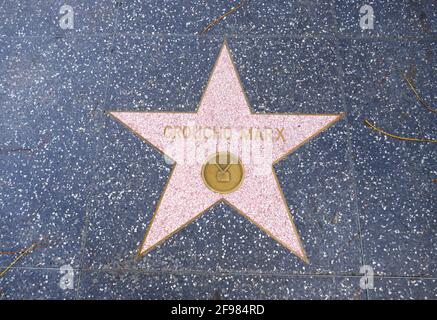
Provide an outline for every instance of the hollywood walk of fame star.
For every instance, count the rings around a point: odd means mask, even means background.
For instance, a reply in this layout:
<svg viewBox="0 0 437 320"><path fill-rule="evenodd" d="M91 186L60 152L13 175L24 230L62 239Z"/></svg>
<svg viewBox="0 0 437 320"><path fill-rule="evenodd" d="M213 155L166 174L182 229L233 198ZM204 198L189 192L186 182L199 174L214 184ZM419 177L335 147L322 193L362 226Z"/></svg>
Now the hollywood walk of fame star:
<svg viewBox="0 0 437 320"><path fill-rule="evenodd" d="M111 115L143 139L174 160L172 171L139 250L139 255L145 254L186 226L220 201L225 202L286 248L306 262L308 260L273 168L274 164L333 124L341 118L342 114L257 114L252 112L226 41L222 45L196 113L189 113L109 111ZM244 143L239 143L234 149L230 149L230 141L243 140L252 142L257 141L264 155L270 152L268 160L258 161L244 157L252 152L244 152ZM175 141L181 146L182 139L191 139L191 146L197 150L210 150L200 145L212 141L216 152L200 152L190 156L178 157L176 152ZM199 161L185 161L188 157Z"/></svg>

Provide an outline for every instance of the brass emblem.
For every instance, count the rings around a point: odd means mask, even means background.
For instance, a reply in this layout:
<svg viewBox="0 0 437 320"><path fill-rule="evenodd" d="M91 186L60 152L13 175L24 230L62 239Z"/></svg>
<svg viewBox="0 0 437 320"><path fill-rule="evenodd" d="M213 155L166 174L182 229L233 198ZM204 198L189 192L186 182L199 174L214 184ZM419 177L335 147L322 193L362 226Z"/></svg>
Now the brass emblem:
<svg viewBox="0 0 437 320"><path fill-rule="evenodd" d="M215 192L225 194L230 193L238 189L242 182L244 177L244 171L243 166L239 158L228 152L221 152L210 155L202 167L202 177L205 184L209 189Z"/></svg>

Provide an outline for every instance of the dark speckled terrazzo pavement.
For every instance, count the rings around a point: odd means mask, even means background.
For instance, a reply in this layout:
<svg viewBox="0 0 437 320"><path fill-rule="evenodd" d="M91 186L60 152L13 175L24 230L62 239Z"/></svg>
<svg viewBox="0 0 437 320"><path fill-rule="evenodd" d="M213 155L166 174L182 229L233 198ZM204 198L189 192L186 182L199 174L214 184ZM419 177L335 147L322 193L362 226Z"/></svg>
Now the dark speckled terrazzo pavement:
<svg viewBox="0 0 437 320"><path fill-rule="evenodd" d="M209 22L237 4L231 1L83 0L0 0L0 251L18 251L43 238L43 244L21 260L0 279L0 299L210 299L217 290L227 299L437 299L437 182L437 144L406 142L381 136L362 124L366 118L385 130L399 135L437 139L437 114L427 110L417 100L401 75L408 71L424 100L436 108L437 7L435 1L355 1L281 1L253 0L202 35L197 35ZM224 203L215 207L141 259L134 259L171 170L161 154L106 115L106 110L195 111L218 51L226 37L254 112L345 113L345 118L274 166L311 264L305 264ZM75 10L74 30L63 30L58 26L59 8L67 3ZM375 30L360 30L359 9L364 3L374 6ZM361 265L374 268L374 289L360 288ZM61 289L61 266L71 266L73 274L71 289ZM1 269L14 260L14 255L0 254Z"/></svg>

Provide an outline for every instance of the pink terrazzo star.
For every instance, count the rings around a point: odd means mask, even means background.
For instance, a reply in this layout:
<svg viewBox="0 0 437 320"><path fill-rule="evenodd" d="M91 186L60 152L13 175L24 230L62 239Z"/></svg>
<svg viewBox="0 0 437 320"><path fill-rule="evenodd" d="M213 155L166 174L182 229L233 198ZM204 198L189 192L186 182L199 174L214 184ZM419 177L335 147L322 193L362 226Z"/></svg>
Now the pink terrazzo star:
<svg viewBox="0 0 437 320"><path fill-rule="evenodd" d="M156 147L174 161L173 169L167 185L163 193L139 251L140 256L147 253L200 216L219 201L224 201L282 245L306 262L308 261L272 165L333 124L341 118L341 114L314 115L296 114L256 114L252 113L226 42L224 42L196 113L133 112L111 111L110 114L139 136ZM211 154L206 145L219 152L230 150L241 159L244 169L244 179L237 190L225 194L216 192L207 187L202 178L202 166ZM257 145L263 156L254 156L254 151L247 153L241 133L245 132L248 141ZM249 131L253 136L247 135Z"/></svg>

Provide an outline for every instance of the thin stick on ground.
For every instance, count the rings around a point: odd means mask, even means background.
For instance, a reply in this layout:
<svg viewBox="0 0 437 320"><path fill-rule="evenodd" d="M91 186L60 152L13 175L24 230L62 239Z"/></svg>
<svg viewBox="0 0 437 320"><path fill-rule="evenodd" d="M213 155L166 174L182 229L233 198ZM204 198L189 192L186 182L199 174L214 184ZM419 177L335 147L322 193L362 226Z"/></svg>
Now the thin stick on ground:
<svg viewBox="0 0 437 320"><path fill-rule="evenodd" d="M218 23L229 15L241 8L247 1L248 0L243 0L236 6L222 15L216 18L205 27L200 34L201 35L209 31L214 25Z"/></svg>
<svg viewBox="0 0 437 320"><path fill-rule="evenodd" d="M419 138L403 137L399 136L386 132L381 129L377 127L371 123L366 119L364 121L365 125L366 125L372 129L386 136L400 140L404 141L421 142L437 143L437 140L423 138Z"/></svg>
<svg viewBox="0 0 437 320"><path fill-rule="evenodd" d="M419 94L416 88L415 87L413 82L411 78L405 75L403 75L404 80L405 80L413 92L416 98L422 105L424 107L431 112L436 113L437 113L437 110L432 108L428 104Z"/></svg>
<svg viewBox="0 0 437 320"><path fill-rule="evenodd" d="M13 262L7 266L4 270L0 272L0 278L2 278L15 264L25 256L35 249L38 244L39 243L34 243L25 250L21 252L19 256L17 256Z"/></svg>

